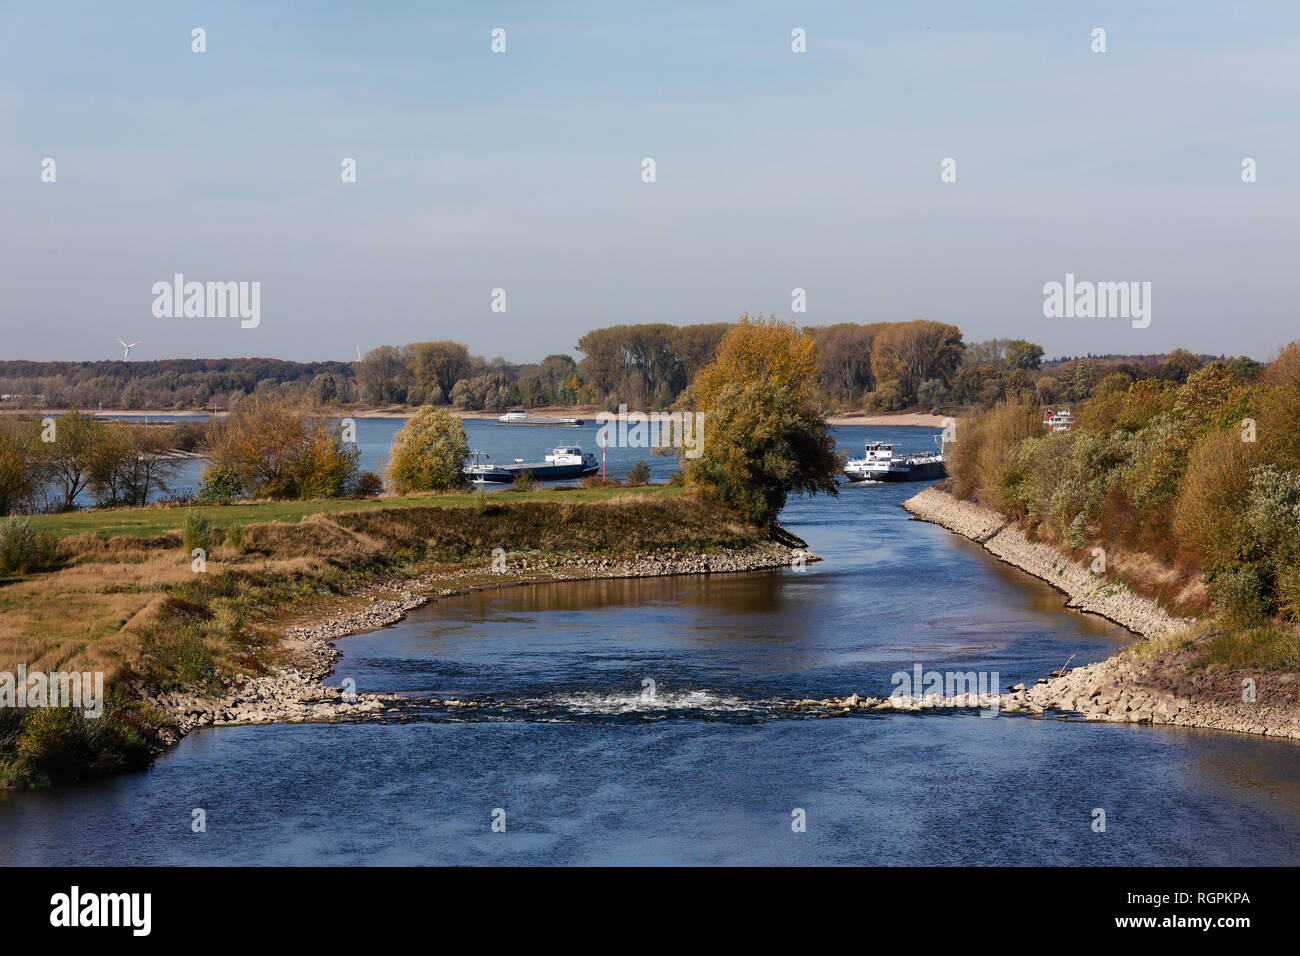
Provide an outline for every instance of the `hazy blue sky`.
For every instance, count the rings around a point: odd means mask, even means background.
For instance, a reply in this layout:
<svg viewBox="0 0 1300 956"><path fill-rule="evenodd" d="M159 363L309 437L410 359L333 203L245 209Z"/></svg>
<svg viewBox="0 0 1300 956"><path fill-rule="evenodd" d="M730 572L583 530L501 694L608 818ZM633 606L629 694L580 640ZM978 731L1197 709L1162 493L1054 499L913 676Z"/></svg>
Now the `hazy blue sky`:
<svg viewBox="0 0 1300 956"><path fill-rule="evenodd" d="M996 336L1030 337L1052 353L1194 351L1265 356L1300 334L1296 303L1300 248L1300 3L1287 2L691 3L78 3L0 2L0 358L120 358L116 337L143 340L132 357L255 356L342 360L380 344L454 337L478 353L524 361L571 348L586 329L623 322L724 322L750 310L791 318L791 288L807 289L805 324L926 318L959 324L969 341ZM1152 281L1152 324L1139 330L1123 319L1044 319L1042 286L1070 272L1082 279ZM237 320L154 318L151 286L180 272L190 281L261 281L261 326L242 330ZM357 159L358 183L340 182L342 158ZM1241 183L1242 158L1257 159L1258 183ZM957 159L957 183L939 182L944 157ZM492 288L507 290L507 313L489 311ZM492 28L507 30L507 53L490 52ZM657 160L657 183L641 182L641 158ZM1107 29L1107 53L1091 52L1092 28ZM191 53L192 28L206 29L207 53ZM791 52L793 28L806 29L808 53ZM57 182L41 182L43 158L56 159Z"/></svg>

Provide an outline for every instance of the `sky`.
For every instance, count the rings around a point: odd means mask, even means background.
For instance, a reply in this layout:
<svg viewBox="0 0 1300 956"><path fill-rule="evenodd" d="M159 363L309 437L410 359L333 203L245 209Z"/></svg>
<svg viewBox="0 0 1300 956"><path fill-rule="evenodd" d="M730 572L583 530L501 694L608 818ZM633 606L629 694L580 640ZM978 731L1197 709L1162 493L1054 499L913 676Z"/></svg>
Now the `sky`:
<svg viewBox="0 0 1300 956"><path fill-rule="evenodd" d="M928 319L959 325L967 340L1027 337L1054 355L1191 351L1265 358L1300 335L1295 294L1300 242L1300 3L1287 2L707 2L104 3L0 0L0 359L121 359L118 338L139 342L132 359L256 356L344 361L379 345L454 338L481 355L525 362L573 350L585 330L614 324L719 322L761 312L807 325ZM1071 273L1079 280L1151 282L1150 323L1141 329L1125 318L1044 317L1044 286ZM155 316L154 285L181 273L188 282L260 282L260 319ZM1256 182L1242 182L1243 159L1255 160ZM793 30L804 30L807 52L792 51ZM356 161L356 182L343 182L344 159ZM944 160L955 160L956 182L942 182ZM643 159L655 160L655 182L643 182ZM202 28L207 51L193 52L193 29ZM505 30L505 53L491 50L496 28ZM806 311L794 312L793 289L804 289ZM494 289L505 290L505 312L493 311ZM1094 29L1105 29L1105 52L1094 52Z"/></svg>

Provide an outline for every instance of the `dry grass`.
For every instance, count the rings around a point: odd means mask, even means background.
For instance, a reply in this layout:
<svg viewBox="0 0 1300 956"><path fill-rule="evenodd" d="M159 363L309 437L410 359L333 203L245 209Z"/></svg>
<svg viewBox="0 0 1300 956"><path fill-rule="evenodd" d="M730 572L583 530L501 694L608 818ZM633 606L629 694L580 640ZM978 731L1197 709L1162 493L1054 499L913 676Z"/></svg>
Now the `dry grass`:
<svg viewBox="0 0 1300 956"><path fill-rule="evenodd" d="M208 555L207 574L195 575L177 532L145 536L80 534L63 539L65 565L59 570L29 575L0 586L0 670L14 670L19 663L42 669L103 670L109 680L135 673L154 678L146 649L167 657L169 642L186 639L190 657L208 655L216 671L258 668L273 656L279 617L309 603L319 615L322 596L340 602L337 593L366 576L399 574L434 566L469 567L489 560L493 548L559 554L579 552L618 555L666 550L695 551L743 547L763 535L725 510L698 501L642 491L609 500L585 500L556 495L544 500L490 499L484 511L436 504L309 515L290 523L275 522L243 525L239 546L216 542Z"/></svg>
<svg viewBox="0 0 1300 956"><path fill-rule="evenodd" d="M1108 569L1118 576L1134 592L1154 599L1172 613L1181 616L1202 614L1209 610L1208 596L1200 573L1159 559L1148 552L1113 547L1106 550Z"/></svg>

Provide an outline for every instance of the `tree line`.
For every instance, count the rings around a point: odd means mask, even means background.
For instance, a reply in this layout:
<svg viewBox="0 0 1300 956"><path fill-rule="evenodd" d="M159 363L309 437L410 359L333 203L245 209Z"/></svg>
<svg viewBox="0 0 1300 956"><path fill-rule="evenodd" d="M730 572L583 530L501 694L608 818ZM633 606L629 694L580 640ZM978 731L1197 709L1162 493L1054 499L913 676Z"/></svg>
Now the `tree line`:
<svg viewBox="0 0 1300 956"><path fill-rule="evenodd" d="M168 496L186 453L200 443L203 424L190 422L170 424L107 421L72 409L56 417L0 416L0 515L66 511L77 507L83 495L89 495L98 507L137 506Z"/></svg>
<svg viewBox="0 0 1300 956"><path fill-rule="evenodd" d="M0 407L204 408L225 411L250 398L275 396L292 404L418 407L428 405L474 411L578 405L663 411L677 403L699 371L717 358L719 347L732 322L678 326L657 323L610 326L589 331L575 345L580 358L556 352L533 364L474 356L464 344L448 340L377 346L355 362L299 363L265 359L240 359L70 363L0 362ZM804 328L815 349L811 396L827 413L863 409L880 413L915 408L946 414L991 406L1011 396L1026 395L1048 404L1084 402L1103 378L1118 370L1136 381L1153 378L1178 384L1213 358L1179 350L1160 356L1092 356L1044 361L1044 348L1027 340L998 338L967 343L956 325L925 320L905 322L849 323ZM1219 359L1245 373L1260 366L1252 358Z"/></svg>
<svg viewBox="0 0 1300 956"><path fill-rule="evenodd" d="M556 352L532 364L474 355L461 343L447 340L378 346L354 362L301 363L264 359L73 362L0 361L0 404L18 408L231 409L244 398L274 394L292 402L411 406L434 405L469 410L580 405L662 410L677 402L694 376L717 357L719 345L733 323L722 322L679 326L662 323L619 325L590 330L575 345L580 358ZM814 398L827 408L868 408L888 411L920 405L929 407L951 399L951 390L967 359L960 329L944 323L917 320L909 322L833 325L806 329L814 345ZM1032 350L992 357L1023 368Z"/></svg>

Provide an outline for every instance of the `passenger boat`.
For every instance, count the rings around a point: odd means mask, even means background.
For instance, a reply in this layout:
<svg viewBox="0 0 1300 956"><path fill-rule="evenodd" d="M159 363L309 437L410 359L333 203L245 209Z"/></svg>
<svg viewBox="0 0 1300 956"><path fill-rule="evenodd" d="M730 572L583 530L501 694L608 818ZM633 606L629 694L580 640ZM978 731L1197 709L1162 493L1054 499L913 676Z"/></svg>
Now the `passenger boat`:
<svg viewBox="0 0 1300 956"><path fill-rule="evenodd" d="M554 449L540 461L528 461L517 459L507 465L481 464L480 459L488 456L481 452L474 452L474 464L465 467L464 471L474 482L512 483L519 474L528 473L537 481L549 481L579 478L597 472L600 466L595 456L589 453L584 454L579 446L562 446Z"/></svg>
<svg viewBox="0 0 1300 956"><path fill-rule="evenodd" d="M897 453L895 444L880 442L866 442L863 458L849 460L845 466L844 473L851 482L872 481L886 481L890 482L932 480L945 477L947 473L943 453Z"/></svg>
<svg viewBox="0 0 1300 956"><path fill-rule="evenodd" d="M532 416L520 409L510 409L496 419L500 425L529 426L558 426L577 427L585 424L583 419L574 417L556 418L540 416Z"/></svg>

